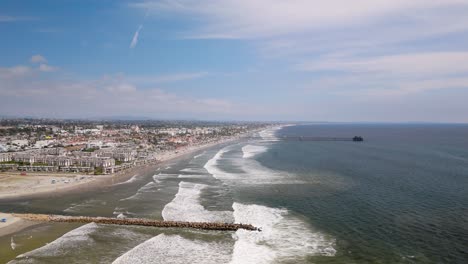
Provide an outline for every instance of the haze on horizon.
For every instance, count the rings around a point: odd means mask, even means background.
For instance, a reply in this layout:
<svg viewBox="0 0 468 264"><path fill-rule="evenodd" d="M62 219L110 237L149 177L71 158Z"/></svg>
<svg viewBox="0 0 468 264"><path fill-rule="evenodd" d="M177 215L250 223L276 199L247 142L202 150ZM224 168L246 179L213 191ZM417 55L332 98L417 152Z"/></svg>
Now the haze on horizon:
<svg viewBox="0 0 468 264"><path fill-rule="evenodd" d="M0 3L0 29L2 37L0 48L0 116L27 116L69 118L83 118L125 116L140 116L165 119L298 120L400 122L414 121L431 122L468 122L468 0L358 0L354 1L336 0L323 1L309 0L219 0L65 1L23 1L5 0Z"/></svg>

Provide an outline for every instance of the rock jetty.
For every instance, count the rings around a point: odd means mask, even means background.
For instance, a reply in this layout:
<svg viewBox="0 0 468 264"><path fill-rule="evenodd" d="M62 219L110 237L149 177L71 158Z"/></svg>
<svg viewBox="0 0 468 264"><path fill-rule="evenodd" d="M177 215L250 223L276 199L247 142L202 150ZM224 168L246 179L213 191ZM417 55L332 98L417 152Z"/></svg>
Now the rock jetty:
<svg viewBox="0 0 468 264"><path fill-rule="evenodd" d="M42 222L56 222L79 223L90 223L92 222L100 224L119 225L148 226L164 228L187 228L209 230L234 231L241 229L252 231L261 231L261 229L249 224L223 223L209 222L194 222L172 221L162 221L149 219L133 218L119 218L99 217L77 216L48 215L44 214L12 214L13 216L31 221Z"/></svg>

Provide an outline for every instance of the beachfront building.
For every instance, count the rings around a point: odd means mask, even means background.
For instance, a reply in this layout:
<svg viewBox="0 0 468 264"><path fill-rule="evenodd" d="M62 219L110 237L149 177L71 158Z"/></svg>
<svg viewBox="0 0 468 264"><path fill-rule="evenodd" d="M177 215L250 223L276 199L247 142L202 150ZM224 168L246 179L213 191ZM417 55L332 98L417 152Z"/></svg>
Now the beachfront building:
<svg viewBox="0 0 468 264"><path fill-rule="evenodd" d="M76 160L76 165L83 167L100 167L104 168L111 167L115 166L115 161L113 158L101 157L83 157Z"/></svg>
<svg viewBox="0 0 468 264"><path fill-rule="evenodd" d="M54 172L58 171L58 167L54 166L19 166L18 165L17 170L21 171L34 172Z"/></svg>
<svg viewBox="0 0 468 264"><path fill-rule="evenodd" d="M28 152L19 152L14 154L12 158L15 162L19 162L32 164L36 162L36 155L33 154Z"/></svg>
<svg viewBox="0 0 468 264"><path fill-rule="evenodd" d="M117 149L114 153L113 157L117 160L123 162L130 162L135 160L136 158L138 153L137 152L135 149Z"/></svg>
<svg viewBox="0 0 468 264"><path fill-rule="evenodd" d="M67 150L66 152L65 148L59 147L55 147L57 148L47 148L41 149L41 154L49 155L53 155L62 156L67 154Z"/></svg>
<svg viewBox="0 0 468 264"><path fill-rule="evenodd" d="M71 166L69 167L60 167L60 171L63 172L80 173L90 173L94 172L94 168L90 167L83 167L75 166Z"/></svg>
<svg viewBox="0 0 468 264"><path fill-rule="evenodd" d="M62 156L43 156L42 158L42 162L40 163L44 163L50 166L54 166L67 167L72 165L73 164L73 160L70 158L69 158Z"/></svg>
<svg viewBox="0 0 468 264"><path fill-rule="evenodd" d="M12 161L12 154L10 153L0 153L0 162L8 162Z"/></svg>
<svg viewBox="0 0 468 264"><path fill-rule="evenodd" d="M138 151L137 153L136 149L130 148L113 148L111 149L103 149L95 151L96 155L99 157L105 157L112 158L118 161L123 162L130 162L134 161L137 157L138 155Z"/></svg>

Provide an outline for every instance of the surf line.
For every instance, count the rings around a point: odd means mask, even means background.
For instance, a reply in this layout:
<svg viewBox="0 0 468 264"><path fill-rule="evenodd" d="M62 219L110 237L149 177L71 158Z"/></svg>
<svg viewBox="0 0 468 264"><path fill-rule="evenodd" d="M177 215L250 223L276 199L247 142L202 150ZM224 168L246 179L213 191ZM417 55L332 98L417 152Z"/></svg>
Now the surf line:
<svg viewBox="0 0 468 264"><path fill-rule="evenodd" d="M119 218L99 217L77 216L49 215L43 214L10 214L16 217L31 221L42 222L55 222L78 223L93 223L115 225L122 225L145 226L168 228L187 228L208 230L229 231L236 231L240 229L251 231L261 231L261 229L250 224L225 223L213 222L195 222L173 221L165 221L137 218Z"/></svg>

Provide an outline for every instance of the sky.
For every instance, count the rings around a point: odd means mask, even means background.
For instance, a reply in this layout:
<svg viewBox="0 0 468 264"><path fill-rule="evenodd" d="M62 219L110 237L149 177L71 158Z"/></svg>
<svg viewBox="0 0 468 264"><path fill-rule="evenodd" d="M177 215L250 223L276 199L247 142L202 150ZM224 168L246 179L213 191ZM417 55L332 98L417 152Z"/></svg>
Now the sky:
<svg viewBox="0 0 468 264"><path fill-rule="evenodd" d="M0 8L0 116L18 116L64 118L141 117L159 119L323 121L337 122L468 122L468 0L216 0L152 0L130 1L92 0L59 0L53 1L1 0Z"/></svg>

